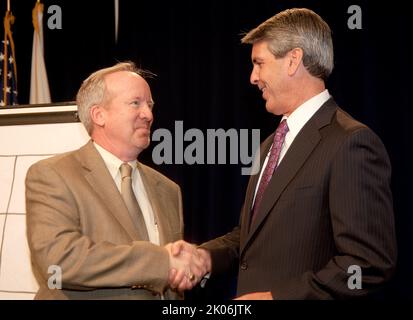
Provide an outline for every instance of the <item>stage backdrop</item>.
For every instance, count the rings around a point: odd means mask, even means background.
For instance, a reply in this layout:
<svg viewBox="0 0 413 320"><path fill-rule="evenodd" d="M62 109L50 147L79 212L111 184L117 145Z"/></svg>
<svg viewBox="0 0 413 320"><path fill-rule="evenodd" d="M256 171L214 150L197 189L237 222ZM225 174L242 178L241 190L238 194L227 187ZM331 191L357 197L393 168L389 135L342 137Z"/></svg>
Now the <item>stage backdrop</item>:
<svg viewBox="0 0 413 320"><path fill-rule="evenodd" d="M24 183L27 170L33 163L56 154L75 149L84 144L89 138L85 129L77 120L76 112L77 108L74 104L61 104L57 105L41 105L9 109L0 109L0 299L33 299L39 287L32 273L29 252L26 235L25 187Z"/></svg>

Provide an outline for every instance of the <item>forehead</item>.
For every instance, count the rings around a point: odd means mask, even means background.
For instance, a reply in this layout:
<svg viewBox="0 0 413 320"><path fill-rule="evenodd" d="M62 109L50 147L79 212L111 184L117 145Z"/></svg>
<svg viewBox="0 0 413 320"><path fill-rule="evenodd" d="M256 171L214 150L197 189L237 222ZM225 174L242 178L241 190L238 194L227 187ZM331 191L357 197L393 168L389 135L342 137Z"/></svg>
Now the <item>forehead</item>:
<svg viewBox="0 0 413 320"><path fill-rule="evenodd" d="M260 41L255 43L252 45L252 51L251 56L253 60L256 59L263 59L269 56L272 56L272 54L269 50L268 46L268 42L264 41Z"/></svg>
<svg viewBox="0 0 413 320"><path fill-rule="evenodd" d="M105 82L107 89L113 92L133 91L137 91L151 94L150 93L150 89L149 85L145 79L141 76L133 72L127 71L120 71L109 74L105 76Z"/></svg>

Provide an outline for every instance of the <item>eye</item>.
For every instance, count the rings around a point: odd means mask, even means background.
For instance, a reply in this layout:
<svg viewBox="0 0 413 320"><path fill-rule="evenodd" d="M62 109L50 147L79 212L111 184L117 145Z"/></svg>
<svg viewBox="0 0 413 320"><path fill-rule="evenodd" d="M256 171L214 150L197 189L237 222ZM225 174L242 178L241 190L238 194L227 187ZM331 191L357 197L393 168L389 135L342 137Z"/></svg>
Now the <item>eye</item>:
<svg viewBox="0 0 413 320"><path fill-rule="evenodd" d="M262 66L264 62L262 60L254 59L253 62L253 66L256 66L260 67Z"/></svg>
<svg viewBox="0 0 413 320"><path fill-rule="evenodd" d="M141 105L141 101L139 100L134 100L130 102L130 106L131 105L135 107L139 107Z"/></svg>
<svg viewBox="0 0 413 320"><path fill-rule="evenodd" d="M142 100L138 99L134 100L132 100L129 104L133 107L138 108L142 106L143 102ZM149 108L150 109L152 110L154 106L154 103L151 99L150 101L146 101L147 104Z"/></svg>

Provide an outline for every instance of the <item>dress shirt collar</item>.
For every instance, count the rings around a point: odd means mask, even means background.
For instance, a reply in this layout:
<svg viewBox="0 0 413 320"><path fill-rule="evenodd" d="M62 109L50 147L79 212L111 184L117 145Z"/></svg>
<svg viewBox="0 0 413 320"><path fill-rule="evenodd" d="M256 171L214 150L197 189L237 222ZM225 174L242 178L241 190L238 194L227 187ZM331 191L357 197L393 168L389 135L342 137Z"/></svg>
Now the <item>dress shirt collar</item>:
<svg viewBox="0 0 413 320"><path fill-rule="evenodd" d="M94 141L94 145L103 159L113 179L115 179L118 174L120 174L119 168L123 162L123 161L118 158L114 155L102 147ZM136 170L137 166L137 160L136 160L128 162L128 164L132 166L133 172Z"/></svg>
<svg viewBox="0 0 413 320"><path fill-rule="evenodd" d="M287 122L289 130L288 134L292 137L295 137L306 123L331 96L326 88L325 90L313 97L308 100L301 105L295 110L291 114L289 117L283 116L282 120L287 118Z"/></svg>

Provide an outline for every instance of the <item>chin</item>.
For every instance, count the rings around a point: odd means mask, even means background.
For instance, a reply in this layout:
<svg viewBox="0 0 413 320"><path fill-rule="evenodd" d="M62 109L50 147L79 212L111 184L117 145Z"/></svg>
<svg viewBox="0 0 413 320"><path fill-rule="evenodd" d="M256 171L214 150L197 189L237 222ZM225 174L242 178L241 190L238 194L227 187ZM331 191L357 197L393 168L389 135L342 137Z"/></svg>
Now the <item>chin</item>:
<svg viewBox="0 0 413 320"><path fill-rule="evenodd" d="M281 108L277 108L277 106L272 105L267 102L265 106L267 111L268 112L277 116L282 115L283 115L283 110L282 112Z"/></svg>
<svg viewBox="0 0 413 320"><path fill-rule="evenodd" d="M150 144L150 138L148 137L147 139L140 141L139 146L144 149L146 149Z"/></svg>
<svg viewBox="0 0 413 320"><path fill-rule="evenodd" d="M266 111L269 113L276 115L278 115L275 108L274 108L270 106L266 105Z"/></svg>
<svg viewBox="0 0 413 320"><path fill-rule="evenodd" d="M142 151L148 147L150 143L150 139L148 138L140 138L133 141L132 142L133 146L138 149Z"/></svg>

